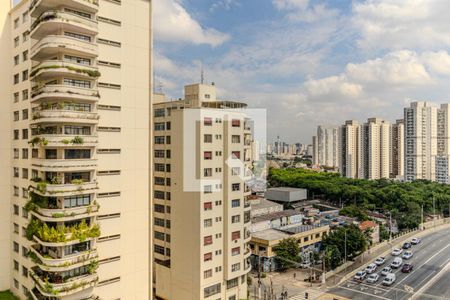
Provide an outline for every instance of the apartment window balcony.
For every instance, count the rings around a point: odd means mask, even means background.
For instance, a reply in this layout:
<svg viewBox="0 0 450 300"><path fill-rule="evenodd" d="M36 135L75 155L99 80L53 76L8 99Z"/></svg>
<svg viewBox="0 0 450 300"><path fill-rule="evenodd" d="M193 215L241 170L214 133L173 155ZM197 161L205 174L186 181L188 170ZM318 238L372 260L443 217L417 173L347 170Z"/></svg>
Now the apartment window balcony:
<svg viewBox="0 0 450 300"><path fill-rule="evenodd" d="M34 81L43 81L51 79L57 77L68 76L72 78L81 79L95 80L101 75L97 68L92 66L70 62L58 60L45 60L40 63L32 68L30 75Z"/></svg>
<svg viewBox="0 0 450 300"><path fill-rule="evenodd" d="M75 193L79 193L86 192L84 193L93 192L98 188L98 184L96 180L88 181L84 181L84 179L76 179L64 181L63 182L60 176L59 178L52 178L49 180L44 180L40 178L33 178L30 183L30 188L36 193L43 196L57 196L62 197L67 196L71 196Z"/></svg>
<svg viewBox="0 0 450 300"><path fill-rule="evenodd" d="M80 56L93 58L98 56L98 45L87 40L83 40L73 37L65 35L48 35L41 39L36 44L32 46L30 54L31 55L31 59L39 61L44 59L48 57L55 57L63 51L71 54L76 56Z"/></svg>
<svg viewBox="0 0 450 300"><path fill-rule="evenodd" d="M78 82L73 81L55 80L57 81L53 84L37 85L32 88L32 102L43 100L65 100L63 99L72 100L81 100L94 102L98 101L100 96L98 90L94 89L92 84L88 81L84 84L78 84Z"/></svg>
<svg viewBox="0 0 450 300"><path fill-rule="evenodd" d="M91 18L87 18L74 13L65 11L47 10L40 15L32 24L30 30L31 30L30 34L31 38L38 40L46 36L55 34L65 31L78 33L86 35L97 35L98 31L98 25L97 21Z"/></svg>
<svg viewBox="0 0 450 300"><path fill-rule="evenodd" d="M64 0L64 4L71 8L89 13L94 14L98 11L99 5L98 0ZM31 16L34 17L38 16L52 7L54 7L54 0L33 0L30 2L29 11Z"/></svg>

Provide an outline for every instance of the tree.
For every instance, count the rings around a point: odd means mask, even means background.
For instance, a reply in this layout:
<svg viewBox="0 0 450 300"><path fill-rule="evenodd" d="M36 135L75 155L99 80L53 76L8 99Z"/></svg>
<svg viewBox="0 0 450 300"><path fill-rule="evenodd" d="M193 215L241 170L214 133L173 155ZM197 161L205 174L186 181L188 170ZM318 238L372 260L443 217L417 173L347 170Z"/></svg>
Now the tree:
<svg viewBox="0 0 450 300"><path fill-rule="evenodd" d="M279 244L273 249L276 254L276 259L282 269L286 269L295 266L296 263L300 262L300 258L299 254L300 252L300 248L297 239L293 238L286 238L279 242Z"/></svg>
<svg viewBox="0 0 450 300"><path fill-rule="evenodd" d="M384 241L385 240L389 240L390 235L389 232L383 224L381 224L380 227L380 242Z"/></svg>
<svg viewBox="0 0 450 300"><path fill-rule="evenodd" d="M336 245L332 245L330 246L325 248L324 251L325 267L326 265L327 270L332 270L339 266L341 262L343 256L339 249Z"/></svg>
<svg viewBox="0 0 450 300"><path fill-rule="evenodd" d="M365 221L369 219L367 214L364 210L357 206L352 204L352 205L347 206L340 210L339 213L341 215L357 218L358 221Z"/></svg>

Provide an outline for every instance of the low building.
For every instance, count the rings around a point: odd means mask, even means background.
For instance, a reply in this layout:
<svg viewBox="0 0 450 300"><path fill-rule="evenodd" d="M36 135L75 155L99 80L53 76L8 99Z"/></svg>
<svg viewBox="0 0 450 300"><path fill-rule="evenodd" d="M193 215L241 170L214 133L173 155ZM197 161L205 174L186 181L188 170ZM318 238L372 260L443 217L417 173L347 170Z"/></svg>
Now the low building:
<svg viewBox="0 0 450 300"><path fill-rule="evenodd" d="M359 224L359 226L360 230L364 232L367 230L371 230L370 237L371 235L371 243L372 245L378 243L380 240L380 227L378 224L373 221L364 221Z"/></svg>
<svg viewBox="0 0 450 300"><path fill-rule="evenodd" d="M298 241L301 251L304 252L319 248L323 236L329 232L330 228L329 226L311 225L303 225L299 224L287 226L277 229L267 229L253 233L250 243L250 248L252 252L251 261L252 265L255 270L259 270L263 272L269 272L277 269L277 262L275 258L276 254L273 249L284 239L289 238L294 238Z"/></svg>
<svg viewBox="0 0 450 300"><path fill-rule="evenodd" d="M284 211L283 210L283 205L268 200L261 197L251 197L253 198L249 198L249 200L251 207L251 213L252 217L255 217L267 214Z"/></svg>
<svg viewBox="0 0 450 300"><path fill-rule="evenodd" d="M298 211L292 210L285 210L283 211L277 211L272 213L261 215L255 217L254 218L252 214L252 219L250 229L251 232L256 232L272 228L275 229L294 224L300 224L303 220L304 215Z"/></svg>
<svg viewBox="0 0 450 300"><path fill-rule="evenodd" d="M307 199L307 191L306 189L287 187L278 187L276 188L270 188L266 190L265 197L266 199L280 203L291 205L298 202L303 201Z"/></svg>

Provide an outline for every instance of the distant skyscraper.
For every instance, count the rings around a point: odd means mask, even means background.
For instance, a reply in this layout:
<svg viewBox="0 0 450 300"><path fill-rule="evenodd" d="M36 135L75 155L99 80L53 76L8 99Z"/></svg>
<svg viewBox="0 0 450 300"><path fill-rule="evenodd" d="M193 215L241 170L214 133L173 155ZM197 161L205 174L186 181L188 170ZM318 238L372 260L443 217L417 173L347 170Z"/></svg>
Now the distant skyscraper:
<svg viewBox="0 0 450 300"><path fill-rule="evenodd" d="M339 126L330 126L318 125L317 132L316 141L313 140L313 147L315 148L313 151L315 157L314 159L314 163L320 165L331 167L339 167Z"/></svg>
<svg viewBox="0 0 450 300"><path fill-rule="evenodd" d="M360 127L358 122L354 120L347 120L344 125L340 126L339 139L339 169L342 175L349 178L358 178L359 147L360 137Z"/></svg>
<svg viewBox="0 0 450 300"><path fill-rule="evenodd" d="M390 134L391 138L390 143L390 178L403 178L404 174L404 123L403 119L398 119L400 120L396 120L396 123L391 125L391 130Z"/></svg>

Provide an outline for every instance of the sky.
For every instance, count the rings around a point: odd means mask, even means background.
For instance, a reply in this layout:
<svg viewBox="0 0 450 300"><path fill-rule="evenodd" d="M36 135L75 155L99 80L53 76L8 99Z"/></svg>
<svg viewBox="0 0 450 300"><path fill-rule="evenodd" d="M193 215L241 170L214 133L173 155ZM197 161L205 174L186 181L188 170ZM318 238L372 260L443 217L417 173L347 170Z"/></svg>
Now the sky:
<svg viewBox="0 0 450 300"><path fill-rule="evenodd" d="M340 124L349 118L363 122L370 117L380 117L392 122L402 117L404 107L412 101L427 101L438 103L450 102L450 20L448 16L450 1L446 0L208 0L158 0L154 2L154 66L156 90L162 91L172 98L182 97L184 84L199 82L203 65L206 82L215 82L221 99L245 101L251 108L267 108L268 141L273 141L278 134L286 142L310 143L318 124Z"/></svg>

